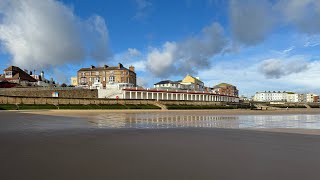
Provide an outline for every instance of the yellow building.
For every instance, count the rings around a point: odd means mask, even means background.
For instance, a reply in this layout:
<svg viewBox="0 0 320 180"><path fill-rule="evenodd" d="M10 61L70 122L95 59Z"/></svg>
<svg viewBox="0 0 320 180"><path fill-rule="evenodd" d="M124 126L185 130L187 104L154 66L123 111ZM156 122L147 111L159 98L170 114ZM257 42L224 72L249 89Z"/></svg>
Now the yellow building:
<svg viewBox="0 0 320 180"><path fill-rule="evenodd" d="M186 85L187 85L191 86L191 89L198 91L203 91L204 89L204 83L198 78L200 77L194 77L190 75L188 75L182 80L181 84Z"/></svg>
<svg viewBox="0 0 320 180"><path fill-rule="evenodd" d="M78 86L78 82L77 77L71 77L71 85L74 86Z"/></svg>

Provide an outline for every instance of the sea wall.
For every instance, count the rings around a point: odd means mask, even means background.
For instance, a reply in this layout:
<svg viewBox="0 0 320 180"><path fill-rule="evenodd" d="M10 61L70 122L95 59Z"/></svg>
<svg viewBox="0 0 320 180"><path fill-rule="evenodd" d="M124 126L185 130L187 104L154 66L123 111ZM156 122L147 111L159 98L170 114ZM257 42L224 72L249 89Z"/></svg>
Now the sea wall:
<svg viewBox="0 0 320 180"><path fill-rule="evenodd" d="M166 105L199 105L222 105L225 103L217 102L207 102L187 101L161 101L157 102L156 100L137 100L129 99L131 100L124 99L114 100L116 99L83 98L64 98L60 97L56 98L52 97L32 97L12 96L8 96L0 95L0 104L52 104L56 105L71 104L80 104L84 105L93 104L137 104L135 105L142 104L155 104L160 103Z"/></svg>
<svg viewBox="0 0 320 180"><path fill-rule="evenodd" d="M0 95L9 96L30 97L39 97L43 98L52 97L52 93L57 93L58 97L65 98L98 98L98 91L96 90L85 89L67 88L2 88L4 89L0 89Z"/></svg>

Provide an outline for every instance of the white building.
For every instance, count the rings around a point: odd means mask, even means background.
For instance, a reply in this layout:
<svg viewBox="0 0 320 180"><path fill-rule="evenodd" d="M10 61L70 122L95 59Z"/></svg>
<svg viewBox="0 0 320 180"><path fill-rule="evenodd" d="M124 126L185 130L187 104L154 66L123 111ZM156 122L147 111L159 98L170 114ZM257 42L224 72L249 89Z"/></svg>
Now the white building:
<svg viewBox="0 0 320 180"><path fill-rule="evenodd" d="M182 81L178 81L164 80L165 81L161 81L155 84L154 83L154 88L157 89L170 89L187 90L191 90L195 89L195 87L194 83L183 83Z"/></svg>
<svg viewBox="0 0 320 180"><path fill-rule="evenodd" d="M311 103L315 102L317 98L316 98L318 95L310 93L306 94L302 94L304 95L302 97L304 102Z"/></svg>
<svg viewBox="0 0 320 180"><path fill-rule="evenodd" d="M287 94L289 93L283 92L279 92L281 91L275 92L276 91L270 92L271 91L266 92L266 91L264 92L257 92L254 97L253 99L254 101L263 102L269 102L278 101L276 102L283 101L287 101Z"/></svg>
<svg viewBox="0 0 320 180"><path fill-rule="evenodd" d="M302 102L299 98L300 95L296 93L294 93L288 92L287 95L287 102L292 102L294 103L298 102Z"/></svg>
<svg viewBox="0 0 320 180"><path fill-rule="evenodd" d="M300 102L311 103L315 102L318 100L318 96L315 94L310 93L308 94L301 94L290 92L283 92L277 91L279 92L272 91L274 92L267 91L269 92L264 91L266 92L257 92L254 97L253 99L254 101L263 102L289 102L296 103Z"/></svg>

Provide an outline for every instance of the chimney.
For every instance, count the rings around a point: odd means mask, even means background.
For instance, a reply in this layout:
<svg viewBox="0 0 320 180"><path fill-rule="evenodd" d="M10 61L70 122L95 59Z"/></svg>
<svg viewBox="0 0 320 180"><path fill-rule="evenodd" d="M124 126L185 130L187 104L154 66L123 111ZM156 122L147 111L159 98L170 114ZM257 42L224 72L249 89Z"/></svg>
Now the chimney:
<svg viewBox="0 0 320 180"><path fill-rule="evenodd" d="M41 71L41 75L40 73L41 76L41 79L44 80L44 71Z"/></svg>
<svg viewBox="0 0 320 180"><path fill-rule="evenodd" d="M131 65L129 68L130 71L135 72L135 67Z"/></svg>
<svg viewBox="0 0 320 180"><path fill-rule="evenodd" d="M94 69L96 67L93 65L91 65L91 69Z"/></svg>
<svg viewBox="0 0 320 180"><path fill-rule="evenodd" d="M104 65L104 67L105 69L109 67L108 65Z"/></svg>
<svg viewBox="0 0 320 180"><path fill-rule="evenodd" d="M30 70L29 75L32 75L32 71L31 72Z"/></svg>
<svg viewBox="0 0 320 180"><path fill-rule="evenodd" d="M120 69L124 67L123 66L120 62L118 65L119 70Z"/></svg>

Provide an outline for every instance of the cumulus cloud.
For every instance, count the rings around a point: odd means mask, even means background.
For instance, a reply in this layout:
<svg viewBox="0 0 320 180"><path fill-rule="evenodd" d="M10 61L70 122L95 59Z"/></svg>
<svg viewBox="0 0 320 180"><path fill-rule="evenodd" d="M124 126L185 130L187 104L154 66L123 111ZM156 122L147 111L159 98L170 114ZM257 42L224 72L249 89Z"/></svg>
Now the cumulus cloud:
<svg viewBox="0 0 320 180"><path fill-rule="evenodd" d="M209 26L205 27L198 35L188 38L183 41L179 42L166 42L161 49L155 48L150 51L147 56L147 66L150 71L156 76L163 77L168 77L172 75L185 75L186 73L195 74L197 70L205 68L210 65L210 58L219 53L226 47L228 42L224 35L224 30L218 23L214 23Z"/></svg>
<svg viewBox="0 0 320 180"><path fill-rule="evenodd" d="M285 25L294 27L303 33L310 34L319 34L320 32L320 15L320 0L280 0L276 1L266 0L246 0L242 1L232 0L230 3L229 13L230 21L232 29L232 33L234 40L242 44L249 45L254 45L263 41L272 30L278 26Z"/></svg>
<svg viewBox="0 0 320 180"><path fill-rule="evenodd" d="M259 68L264 76L267 78L272 79L278 79L284 76L286 76L292 74L299 73L305 71L309 69L309 63L306 61L299 59L295 59L287 61L285 61L277 59L267 59L269 60L264 60L261 64Z"/></svg>
<svg viewBox="0 0 320 180"><path fill-rule="evenodd" d="M94 16L87 20L82 20L74 14L72 10L59 1L51 0L17 0L13 1L7 0L0 1L0 16L2 17L0 23L0 41L4 51L12 56L12 64L27 68L42 68L70 63L76 63L81 61L87 57L91 57L98 60L106 60L111 54L108 41L108 32L103 18L99 16Z"/></svg>
<svg viewBox="0 0 320 180"><path fill-rule="evenodd" d="M147 58L147 67L150 71L150 72L156 76L161 77L167 77L175 73L176 71L175 67L175 63L177 48L177 44L173 42L167 42L163 45L162 50L157 48L152 49L151 52L148 53Z"/></svg>

